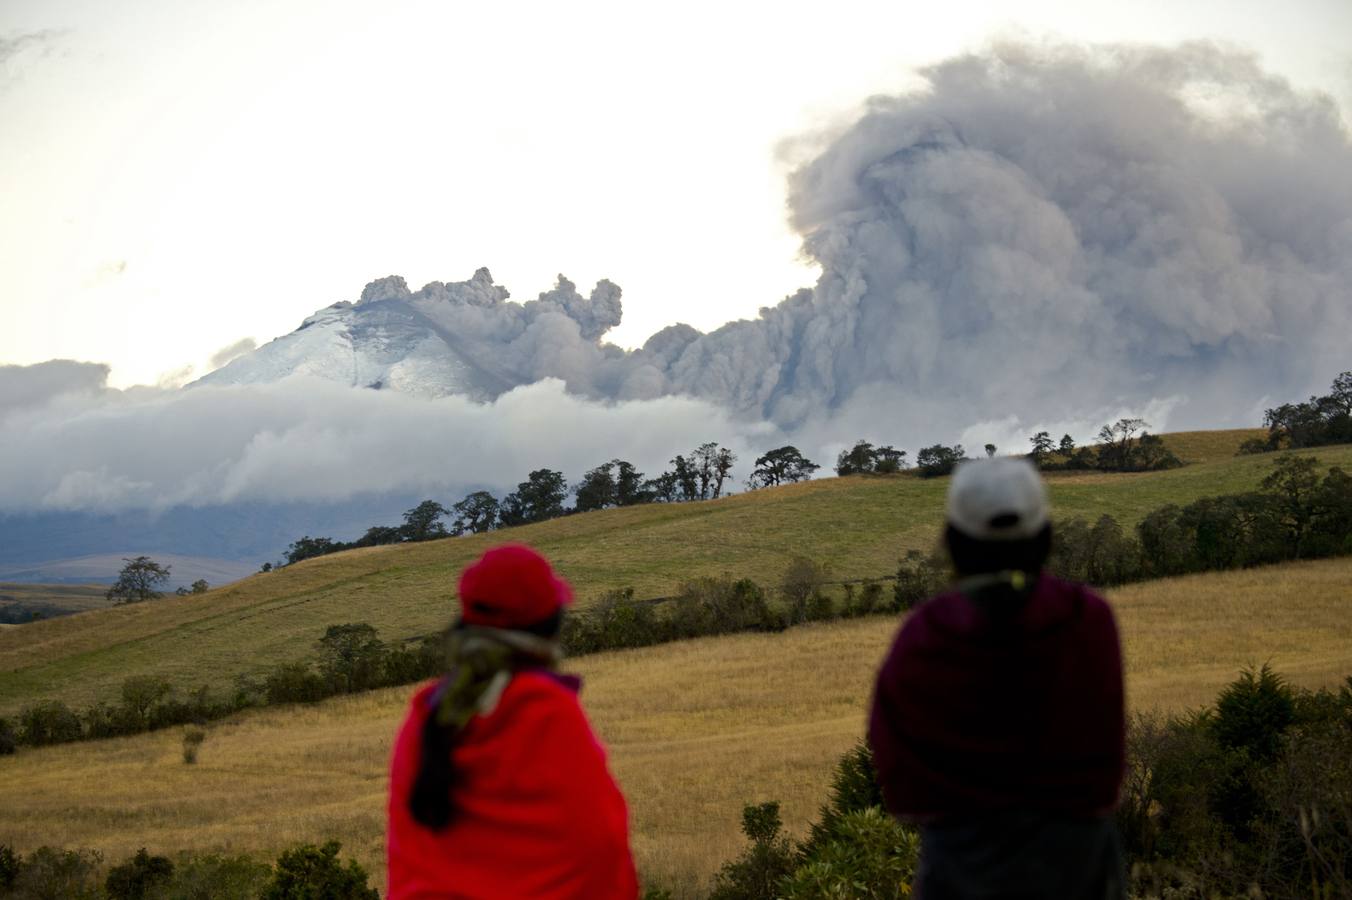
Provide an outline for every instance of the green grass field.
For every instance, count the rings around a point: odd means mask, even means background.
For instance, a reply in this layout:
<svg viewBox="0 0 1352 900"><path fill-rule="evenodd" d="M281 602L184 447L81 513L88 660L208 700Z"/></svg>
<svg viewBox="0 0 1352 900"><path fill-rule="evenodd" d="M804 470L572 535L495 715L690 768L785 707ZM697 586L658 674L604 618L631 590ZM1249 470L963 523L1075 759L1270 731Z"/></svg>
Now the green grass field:
<svg viewBox="0 0 1352 900"><path fill-rule="evenodd" d="M453 613L454 580L459 569L492 544L508 539L526 541L540 548L577 587L582 605L609 589L632 586L640 597L669 594L687 577L726 574L775 584L793 556L805 555L827 564L836 578L877 577L894 572L897 559L908 549L932 549L938 535L947 480L899 476L832 478L700 503L642 506L567 517L506 532L410 545L369 548L317 559L244 580L197 597L178 597L67 617L0 631L0 715L38 698L59 698L76 705L114 697L122 680L130 674L159 673L185 689L201 683L224 689L240 674L261 674L281 662L310 657L315 641L329 624L364 621L377 627L386 641L431 633L444 625ZM1255 487L1271 465L1271 455L1234 457L1235 447L1255 430L1174 435L1168 438L1191 464L1178 470L1148 474L1059 474L1048 479L1057 517L1113 515L1128 527L1157 506ZM1352 467L1352 446L1314 451L1325 465Z"/></svg>

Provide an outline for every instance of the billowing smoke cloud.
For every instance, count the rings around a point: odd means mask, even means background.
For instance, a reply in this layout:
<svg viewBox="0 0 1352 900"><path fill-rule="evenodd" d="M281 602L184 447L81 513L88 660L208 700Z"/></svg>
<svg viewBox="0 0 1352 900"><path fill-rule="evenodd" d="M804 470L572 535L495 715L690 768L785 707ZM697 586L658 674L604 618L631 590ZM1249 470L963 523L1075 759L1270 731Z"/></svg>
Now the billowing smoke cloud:
<svg viewBox="0 0 1352 900"><path fill-rule="evenodd" d="M796 433L872 425L908 442L954 439L976 423L1010 423L1018 430L1053 422L1092 421L1109 409L1167 410L1175 427L1250 424L1263 401L1305 395L1349 365L1345 337L1352 327L1352 142L1331 98L1297 92L1245 55L1211 46L1078 48L1007 45L928 68L924 91L870 100L864 115L791 177L789 207L807 253L823 270L817 286L706 335L677 324L628 354L599 340L620 319L620 289L604 281L586 298L566 278L534 302L514 303L483 269L468 282L428 285L414 294L396 277L371 284L359 303L406 299L472 364L474 389L487 396L546 377L563 378L570 392L602 400L694 396Z"/></svg>
<svg viewBox="0 0 1352 900"><path fill-rule="evenodd" d="M465 282L433 282L414 292L395 275L370 284L355 303L338 303L308 318L292 343L275 342L235 359L188 391L106 395L98 402L8 406L0 447L0 503L25 508L100 508L221 503L243 498L317 499L445 484L511 486L533 467L561 468L571 476L616 455L658 472L673 453L707 438L731 445L746 461L783 439L822 461L858 436L915 448L938 440L1025 450L1027 435L1042 428L1084 440L1117 415L1143 413L1155 428L1254 424L1262 405L1321 391L1337 371L1352 367L1352 141L1331 99L1299 93L1244 55L1201 44L1172 49L1004 46L930 67L924 91L873 99L853 126L818 141L822 149L790 178L789 213L821 275L817 285L708 334L675 324L629 352L602 341L622 312L620 288L604 280L585 296L566 278L533 301L515 303L484 269ZM325 348L347 384L395 389L363 392L312 378L275 379L280 371L321 373ZM354 369L353 333L369 331L379 378ZM382 361L379 349L433 343L437 352ZM450 378L464 397L410 396Z"/></svg>
<svg viewBox="0 0 1352 900"><path fill-rule="evenodd" d="M213 370L221 367L236 359L256 349L256 343L253 338L247 337L221 348L210 357L210 366Z"/></svg>

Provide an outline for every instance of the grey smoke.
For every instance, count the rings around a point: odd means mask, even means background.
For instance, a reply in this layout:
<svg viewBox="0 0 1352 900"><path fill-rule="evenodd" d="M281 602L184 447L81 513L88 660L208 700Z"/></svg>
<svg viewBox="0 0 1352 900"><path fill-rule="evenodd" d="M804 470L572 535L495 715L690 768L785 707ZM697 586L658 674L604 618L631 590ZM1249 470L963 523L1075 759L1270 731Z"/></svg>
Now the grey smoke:
<svg viewBox="0 0 1352 900"><path fill-rule="evenodd" d="M210 366L213 370L222 367L235 359L253 351L257 346L253 338L246 337L224 347L214 353L210 358Z"/></svg>
<svg viewBox="0 0 1352 900"><path fill-rule="evenodd" d="M455 484L511 486L533 467L561 468L571 477L611 456L626 456L654 474L678 451L707 438L731 445L746 461L788 439L822 464L858 436L915 449L938 440L1025 450L1027 435L1042 428L1086 440L1104 421L1143 413L1156 429L1256 424L1262 406L1324 389L1336 372L1352 367L1352 140L1331 98L1299 92L1243 54L1206 45L1089 48L1005 45L928 68L924 91L871 99L860 119L839 133L819 138L822 150L790 178L789 215L822 273L816 285L708 334L673 324L631 352L603 342L622 314L620 289L605 280L585 295L567 280L521 304L483 268L464 282L432 282L415 291L395 275L314 316L368 312L381 327L429 329L474 373L474 396L425 399L295 377L275 384L212 387L256 355L239 357L188 391L102 392L70 364L33 375L27 402L0 404L0 504L24 508L109 508L221 503L243 498L318 499Z"/></svg>
<svg viewBox="0 0 1352 900"><path fill-rule="evenodd" d="M1247 425L1262 399L1305 396L1349 365L1345 343L1352 323L1352 141L1331 97L1300 93L1238 51L1195 43L1176 48L1000 46L926 69L926 90L870 100L863 115L790 178L789 209L807 255L823 269L817 285L705 335L683 324L662 330L637 351L625 352L600 340L621 314L619 287L604 281L585 298L562 275L556 288L520 305L482 269L468 282L429 285L414 293L397 277L369 285L361 300L405 298L434 320L495 378L499 390L549 377L562 378L571 392L595 399L648 399L671 395L696 396L789 431L814 430L830 423L879 422L906 441L952 439L976 422L1017 420L1017 427L1091 418L1110 408L1170 408L1175 426Z"/></svg>

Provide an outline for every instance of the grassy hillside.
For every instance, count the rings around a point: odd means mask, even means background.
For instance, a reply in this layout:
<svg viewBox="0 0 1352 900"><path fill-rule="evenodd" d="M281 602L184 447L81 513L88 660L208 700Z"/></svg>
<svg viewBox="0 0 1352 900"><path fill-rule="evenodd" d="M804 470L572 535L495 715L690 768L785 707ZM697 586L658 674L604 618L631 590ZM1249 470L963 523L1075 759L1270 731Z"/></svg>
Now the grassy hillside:
<svg viewBox="0 0 1352 900"><path fill-rule="evenodd" d="M0 622L25 623L34 611L45 618L98 609L108 608L113 604L105 598L107 585L71 584L39 584L0 582Z"/></svg>
<svg viewBox="0 0 1352 900"><path fill-rule="evenodd" d="M894 572L897 558L908 549L932 549L939 533L947 479L860 476L826 479L701 503L641 506L568 517L502 533L409 545L369 548L316 559L189 598L176 597L10 629L0 635L0 715L36 698L56 697L78 704L113 696L129 673L160 673L186 688L201 682L224 688L239 674L260 673L282 661L306 658L328 624L357 621L373 623L387 640L434 632L452 616L455 573L488 546L506 539L529 541L548 554L576 585L583 604L608 589L633 586L641 597L668 594L690 576L728 573L774 584L794 555L806 555L828 564L837 578L877 576ZM1233 457L1233 450L1249 431L1173 436L1196 463L1173 471L1145 474L1061 474L1049 478L1055 515L1094 518L1108 512L1128 526L1159 505L1255 487L1271 465L1271 456ZM1318 450L1324 463L1352 467L1352 446Z"/></svg>
<svg viewBox="0 0 1352 900"><path fill-rule="evenodd" d="M778 635L737 635L592 656L566 665L585 676L584 702L611 752L612 765L631 802L636 853L644 875L689 897L740 845L740 809L746 803L780 799L788 826L800 834L816 814L835 759L861 735L873 673L898 623L889 617L798 628ZM146 845L152 852L213 848L270 856L291 843L336 837L371 870L382 871L386 761L391 737L411 687L328 701L315 706L267 709L212 725L196 767L182 764L178 730L41 750L23 750L0 761L0 840L27 850L44 843L101 848L115 861ZM1135 709L1181 709L1208 704L1241 667L1267 662L1308 687L1331 684L1352 672L1352 617L1347 614L1347 585L1352 582L1352 558L1157 581L1111 593L1124 639L1129 701Z"/></svg>

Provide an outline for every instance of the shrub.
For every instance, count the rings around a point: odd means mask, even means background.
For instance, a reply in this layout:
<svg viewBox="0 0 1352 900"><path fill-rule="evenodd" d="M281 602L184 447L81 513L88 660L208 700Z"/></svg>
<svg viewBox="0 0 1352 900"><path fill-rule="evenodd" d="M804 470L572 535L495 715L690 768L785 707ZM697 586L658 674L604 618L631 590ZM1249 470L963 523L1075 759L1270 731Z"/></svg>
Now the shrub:
<svg viewBox="0 0 1352 900"><path fill-rule="evenodd" d="M329 695L329 690L324 680L307 663L297 662L281 665L266 676L264 689L268 705L292 702L312 702L320 700Z"/></svg>
<svg viewBox="0 0 1352 900"><path fill-rule="evenodd" d="M200 727L190 726L184 730L182 741L182 752L184 764L196 764L199 749L206 737L206 731Z"/></svg>
<svg viewBox="0 0 1352 900"><path fill-rule="evenodd" d="M1251 669L1244 670L1239 679L1227 686L1218 698L1212 727L1220 744L1228 749L1243 749L1259 761L1271 761L1280 750L1282 736L1295 720L1295 701L1292 690L1281 677L1264 664L1257 672Z"/></svg>
<svg viewBox="0 0 1352 900"><path fill-rule="evenodd" d="M261 900L379 900L378 891L368 886L368 874L355 860L348 860L345 866L339 863L338 855L341 845L336 841L328 841L323 846L303 845L284 852L278 858L272 878L260 895Z"/></svg>
<svg viewBox="0 0 1352 900"><path fill-rule="evenodd" d="M24 708L20 714L20 740L30 746L40 746L80 740L82 734L81 724L76 714L60 701L43 701Z"/></svg>
<svg viewBox="0 0 1352 900"><path fill-rule="evenodd" d="M951 579L948 561L938 554L926 555L911 549L899 564L894 591L894 604L897 611L907 611L943 589Z"/></svg>
<svg viewBox="0 0 1352 900"><path fill-rule="evenodd" d="M0 756L12 754L16 752L17 740L17 736L13 728L7 719L0 717Z"/></svg>
<svg viewBox="0 0 1352 900"><path fill-rule="evenodd" d="M900 900L911 896L910 885L915 873L919 854L919 837L915 831L900 824L878 807L850 811L834 822L828 837L817 844L782 882L780 895L787 900L854 900L860 898L883 900Z"/></svg>
<svg viewBox="0 0 1352 900"><path fill-rule="evenodd" d="M7 891L12 888L18 876L21 863L20 857L16 854L11 846L6 844L0 844L0 891Z"/></svg>
<svg viewBox="0 0 1352 900"><path fill-rule="evenodd" d="M813 824L803 852L810 853L817 844L830 838L836 823L848 814L874 808L882 808L884 803L870 749L865 740L860 740L837 761L827 802L820 810L819 821Z"/></svg>
<svg viewBox="0 0 1352 900"><path fill-rule="evenodd" d="M816 617L811 615L809 605L814 595L819 593L827 578L827 570L822 564L805 557L795 557L790 563L781 580L780 591L788 610L789 621L795 625Z"/></svg>
<svg viewBox="0 0 1352 900"><path fill-rule="evenodd" d="M679 639L752 630L775 630L782 627L781 619L770 608L763 591L755 582L745 579L735 581L727 577L718 578L706 577L686 582L669 607L666 630L669 637Z"/></svg>
<svg viewBox="0 0 1352 900"><path fill-rule="evenodd" d="M105 888L110 900L145 900L156 886L167 883L173 874L174 864L166 857L149 855L145 848L141 848L130 860L109 870L105 883Z"/></svg>
<svg viewBox="0 0 1352 900"><path fill-rule="evenodd" d="M102 893L97 874L102 858L97 852L85 850L64 850L43 846L32 852L20 864L12 889L15 896L29 900L96 900Z"/></svg>
<svg viewBox="0 0 1352 900"><path fill-rule="evenodd" d="M170 880L155 893L156 900L256 900L272 875L272 867L245 856L225 857L213 855L181 857Z"/></svg>
<svg viewBox="0 0 1352 900"><path fill-rule="evenodd" d="M724 865L715 878L714 888L708 900L774 900L779 896L778 887L793 868L794 856L789 840L780 834L782 824L777 801L744 807L742 830L752 845L738 858Z"/></svg>

